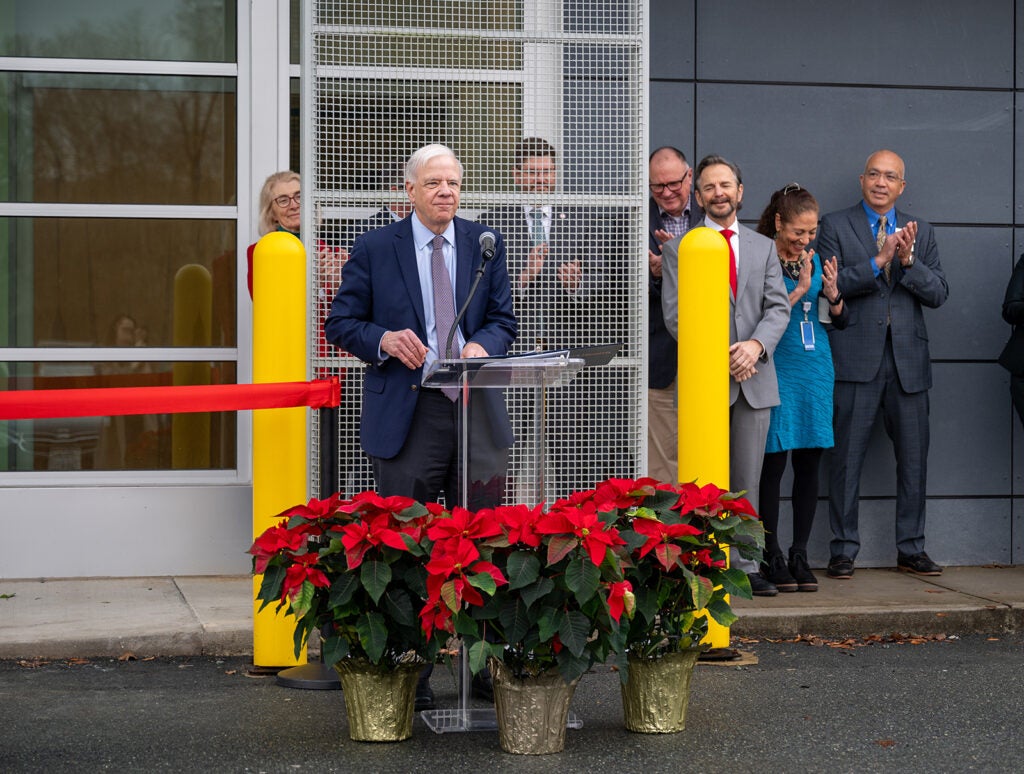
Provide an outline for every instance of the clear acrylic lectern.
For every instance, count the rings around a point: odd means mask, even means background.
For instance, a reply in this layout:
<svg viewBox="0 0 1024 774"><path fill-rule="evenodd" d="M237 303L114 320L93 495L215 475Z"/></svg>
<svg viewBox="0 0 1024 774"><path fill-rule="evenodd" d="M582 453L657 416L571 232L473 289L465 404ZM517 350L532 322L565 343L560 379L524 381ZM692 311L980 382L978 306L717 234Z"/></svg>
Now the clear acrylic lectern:
<svg viewBox="0 0 1024 774"><path fill-rule="evenodd" d="M460 500L463 507L475 509L501 504L507 470L508 452L513 443L530 443L537 451L537 465L528 474L532 479L522 491L533 492L532 504L541 502L543 492L545 433L544 393L547 388L567 385L588 361L582 357L573 357L573 351L564 350L500 358L454 359L436 361L423 378L423 386L431 388L458 388L462 396L459 449ZM466 653L463 647L459 661L459 703L457 708L428 710L420 714L434 733L445 733L497 729L494 708L472 708L468 707L471 678ZM503 392L509 389L533 390L536 397L532 427L525 429L526 438L514 438ZM578 728L583 725L570 714L569 727ZM522 435L525 428L516 427Z"/></svg>

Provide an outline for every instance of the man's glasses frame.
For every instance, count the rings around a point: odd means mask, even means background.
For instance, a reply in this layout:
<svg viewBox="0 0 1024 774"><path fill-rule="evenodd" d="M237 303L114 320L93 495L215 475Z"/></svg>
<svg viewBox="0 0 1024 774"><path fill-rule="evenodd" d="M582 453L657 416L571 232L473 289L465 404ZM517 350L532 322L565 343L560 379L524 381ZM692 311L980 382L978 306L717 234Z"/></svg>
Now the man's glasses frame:
<svg viewBox="0 0 1024 774"><path fill-rule="evenodd" d="M664 183L650 183L649 188L652 193L659 196L666 188L672 192L676 192L680 190L685 182L692 173L692 168L687 170L681 179Z"/></svg>

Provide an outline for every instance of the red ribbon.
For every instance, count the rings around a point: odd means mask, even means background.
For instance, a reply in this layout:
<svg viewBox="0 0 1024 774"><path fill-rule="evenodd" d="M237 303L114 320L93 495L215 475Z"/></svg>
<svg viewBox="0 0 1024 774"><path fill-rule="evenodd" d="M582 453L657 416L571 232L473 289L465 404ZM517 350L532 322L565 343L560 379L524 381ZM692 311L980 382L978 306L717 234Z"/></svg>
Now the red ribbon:
<svg viewBox="0 0 1024 774"><path fill-rule="evenodd" d="M0 420L18 420L63 417L205 412L298 407L304 406L312 408L335 407L340 404L340 385L337 377L306 382L109 388L39 390L23 390L0 392Z"/></svg>

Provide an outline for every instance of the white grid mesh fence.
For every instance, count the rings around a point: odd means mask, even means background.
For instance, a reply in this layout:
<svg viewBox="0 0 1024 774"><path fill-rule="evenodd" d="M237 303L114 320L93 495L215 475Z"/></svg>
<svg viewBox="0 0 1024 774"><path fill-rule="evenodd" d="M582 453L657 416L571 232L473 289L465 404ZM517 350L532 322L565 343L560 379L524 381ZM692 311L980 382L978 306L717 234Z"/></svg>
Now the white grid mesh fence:
<svg viewBox="0 0 1024 774"><path fill-rule="evenodd" d="M529 500L539 450L528 441L537 410L546 410L545 499L549 501L607 477L640 475L646 456L645 342L647 326L646 169L646 73L643 48L647 1L577 0L311 0L304 73L310 168L302 171L316 217L311 328L314 375L339 374L343 387L338 423L338 488L346 495L373 486L370 466L358 443L362 363L325 345L321 334L338 279L337 267L359 234L408 214L402 180L404 161L417 147L437 141L452 147L466 168L459 216L485 223L503 234L520 333L512 352L623 342L619 355L607 366L584 369L570 385L549 390L545 406L537 407L532 390L508 390L506 401L517 438L503 485L506 502ZM313 482L319 481L321 431L313 426Z"/></svg>

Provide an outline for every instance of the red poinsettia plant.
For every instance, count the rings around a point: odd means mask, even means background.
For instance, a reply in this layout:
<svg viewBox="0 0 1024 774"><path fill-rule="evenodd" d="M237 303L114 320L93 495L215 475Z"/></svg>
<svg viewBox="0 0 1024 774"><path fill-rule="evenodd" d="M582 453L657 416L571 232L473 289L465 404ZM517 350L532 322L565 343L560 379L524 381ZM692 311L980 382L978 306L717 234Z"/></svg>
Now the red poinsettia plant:
<svg viewBox="0 0 1024 774"><path fill-rule="evenodd" d="M671 485L648 479L609 479L595 487L548 506L501 506L475 511L364 492L346 501L336 496L287 509L252 545L253 573L262 576L257 598L296 617L295 646L297 654L314 628L322 631L324 659L329 665L349 656L392 667L416 658L432 662L451 636L462 637L473 672L479 672L490 658L501 659L517 678L555 669L570 683L596 663L612 661L625 665L627 653L646 658L696 645L707 635L707 615L727 627L735 620L726 594L751 597L746 574L726 567L726 544L735 545L743 556L758 560L764 544L763 528L748 501L715 486Z"/></svg>
<svg viewBox="0 0 1024 774"><path fill-rule="evenodd" d="M625 648L616 655L621 666L629 655L647 659L697 646L707 635L709 617L725 627L737 620L729 603L729 594L751 599L750 581L742 570L727 568L728 545L734 546L741 556L760 562L764 544L764 528L748 500L711 484L701 486L691 483L672 485L649 479L611 479L598 486L592 497L625 542L621 555L622 578L632 586L631 614L625 625Z"/></svg>
<svg viewBox="0 0 1024 774"><path fill-rule="evenodd" d="M465 520L437 518L426 531L433 542L427 570L428 597L424 620L425 631L433 637L442 632L461 636L468 650L471 670L479 672L491 657L503 661L515 677L533 676L555 668L568 683L579 677L594 664L606 660L624 645L623 619L631 586L623 577L616 548L625 545L616 528L585 494L555 503L550 509L520 505L483 509Z"/></svg>
<svg viewBox="0 0 1024 774"><path fill-rule="evenodd" d="M337 494L325 500L311 499L308 504L292 507L277 515L281 520L258 537L249 551L253 554L253 573L262 576L257 598L263 602L261 609L272 603L296 619L295 646L296 656L314 628L321 631L324 660L331 665L348 656L364 658L372 664L391 667L417 659L433 661L440 644L427 638L420 623L420 613L426 593L427 542L425 532L434 519L445 513L441 505L419 503L408 497L382 497L372 492L363 492L346 501Z"/></svg>

